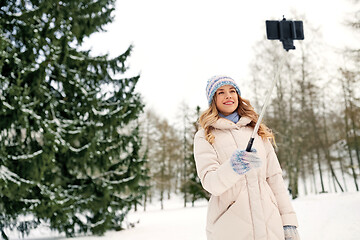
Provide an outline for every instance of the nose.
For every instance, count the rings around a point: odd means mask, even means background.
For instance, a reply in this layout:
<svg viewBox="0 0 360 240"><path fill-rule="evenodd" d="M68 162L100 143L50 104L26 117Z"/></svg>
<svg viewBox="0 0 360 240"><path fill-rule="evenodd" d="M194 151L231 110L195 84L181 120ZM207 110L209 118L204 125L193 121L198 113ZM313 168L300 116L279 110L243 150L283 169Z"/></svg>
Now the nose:
<svg viewBox="0 0 360 240"><path fill-rule="evenodd" d="M231 98L231 94L229 93L225 93L225 97L226 99Z"/></svg>

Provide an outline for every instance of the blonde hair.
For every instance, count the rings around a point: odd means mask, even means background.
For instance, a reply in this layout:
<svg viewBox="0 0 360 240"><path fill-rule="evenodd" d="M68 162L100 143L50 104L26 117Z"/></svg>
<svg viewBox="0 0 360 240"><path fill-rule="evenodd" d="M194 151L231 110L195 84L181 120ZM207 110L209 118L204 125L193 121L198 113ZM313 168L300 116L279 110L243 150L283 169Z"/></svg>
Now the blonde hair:
<svg viewBox="0 0 360 240"><path fill-rule="evenodd" d="M199 118L199 122L200 126L204 129L205 133L205 138L209 143L213 144L215 140L215 136L211 132L213 129L212 125L220 118L219 113L215 101L215 96L208 109L203 112ZM258 119L258 115L254 109L251 105L249 100L242 98L238 95L239 104L237 110L240 116L245 116L251 119L251 122L247 125L254 128L256 124ZM271 129L266 126L265 124L261 123L258 130L257 134L263 138L261 139L269 139L275 147L276 146L275 137Z"/></svg>

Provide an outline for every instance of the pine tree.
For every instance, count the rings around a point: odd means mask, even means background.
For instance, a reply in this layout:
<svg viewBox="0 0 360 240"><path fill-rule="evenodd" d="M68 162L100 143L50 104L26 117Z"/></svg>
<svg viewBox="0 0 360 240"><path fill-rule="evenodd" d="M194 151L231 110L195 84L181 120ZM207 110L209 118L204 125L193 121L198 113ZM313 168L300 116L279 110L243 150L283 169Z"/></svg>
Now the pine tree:
<svg viewBox="0 0 360 240"><path fill-rule="evenodd" d="M145 159L139 156L140 141L137 124L133 124L143 108L140 95L134 92L139 76L122 79L121 74L127 70L126 61L131 51L131 46L121 55L112 59L105 55L94 57L90 55L90 51L78 50L84 39L95 32L101 31L103 26L113 20L114 0L75 0L19 1L3 0L0 4L0 167L0 229L5 239L4 228L16 228L25 233L42 222L48 222L51 228L63 232L68 236L74 236L77 232L102 234L109 229L121 229L124 218L131 207L139 202L146 187L143 183L146 179ZM32 221L22 222L17 218L22 215L34 216Z"/></svg>
<svg viewBox="0 0 360 240"><path fill-rule="evenodd" d="M185 155L184 160L184 173L185 177L181 187L181 191L184 195L184 203L185 201L184 207L186 207L186 202L191 202L193 207L196 200L203 199L209 199L210 195L207 191L203 189L199 178L197 174L195 161L193 152L194 144L193 140L196 133L198 129L198 125L197 121L200 115L200 107L198 106L195 113L196 114L189 114L189 107L185 105L184 110L184 118L186 115L187 124L185 121L184 126L190 125L187 129L185 126L185 130L184 138L188 140L186 142L188 146L183 150ZM196 120L191 121L190 118L194 119L194 115ZM188 151L184 150L188 149Z"/></svg>

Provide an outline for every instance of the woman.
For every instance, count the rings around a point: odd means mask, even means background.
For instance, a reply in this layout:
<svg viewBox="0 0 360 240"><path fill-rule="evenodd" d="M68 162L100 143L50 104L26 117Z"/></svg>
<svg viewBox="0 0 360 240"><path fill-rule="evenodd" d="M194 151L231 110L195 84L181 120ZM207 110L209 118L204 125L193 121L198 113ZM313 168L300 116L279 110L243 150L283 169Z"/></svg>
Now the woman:
<svg viewBox="0 0 360 240"><path fill-rule="evenodd" d="M245 149L249 140L258 117L250 103L241 97L240 89L231 77L223 76L215 76L208 80L206 90L209 107L199 118L201 129L196 133L194 141L194 150L197 172L203 186L211 195L208 206L207 223L206 231L208 240L268 240L299 239L296 228L298 225L296 215L293 209L283 181L281 169L271 141L275 143L273 132L261 123L254 142L252 152L246 152Z"/></svg>

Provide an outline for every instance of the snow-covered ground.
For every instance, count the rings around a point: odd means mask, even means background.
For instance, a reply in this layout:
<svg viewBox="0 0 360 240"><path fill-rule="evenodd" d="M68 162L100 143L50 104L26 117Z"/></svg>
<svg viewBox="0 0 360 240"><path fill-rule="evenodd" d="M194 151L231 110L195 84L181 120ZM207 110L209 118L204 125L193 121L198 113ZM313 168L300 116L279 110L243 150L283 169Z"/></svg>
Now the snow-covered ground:
<svg viewBox="0 0 360 240"><path fill-rule="evenodd" d="M107 232L104 236L84 237L71 238L71 240L111 240L115 239L130 240L206 240L205 231L206 207L206 201L196 203L194 207L183 208L182 200L178 198L165 202L165 209L161 211L158 204L151 205L146 212L141 211L129 213L128 218L129 222L140 222L133 228L119 232L111 231ZM300 225L299 232L302 240L317 240L321 239L332 240L360 240L360 193L346 193L344 194L325 194L302 197L293 201L294 207L297 213ZM24 239L39 240L44 240L55 239L62 240L69 239L60 236L53 232L49 232L46 228L41 228L36 230ZM11 233L10 239L19 239L15 233Z"/></svg>

